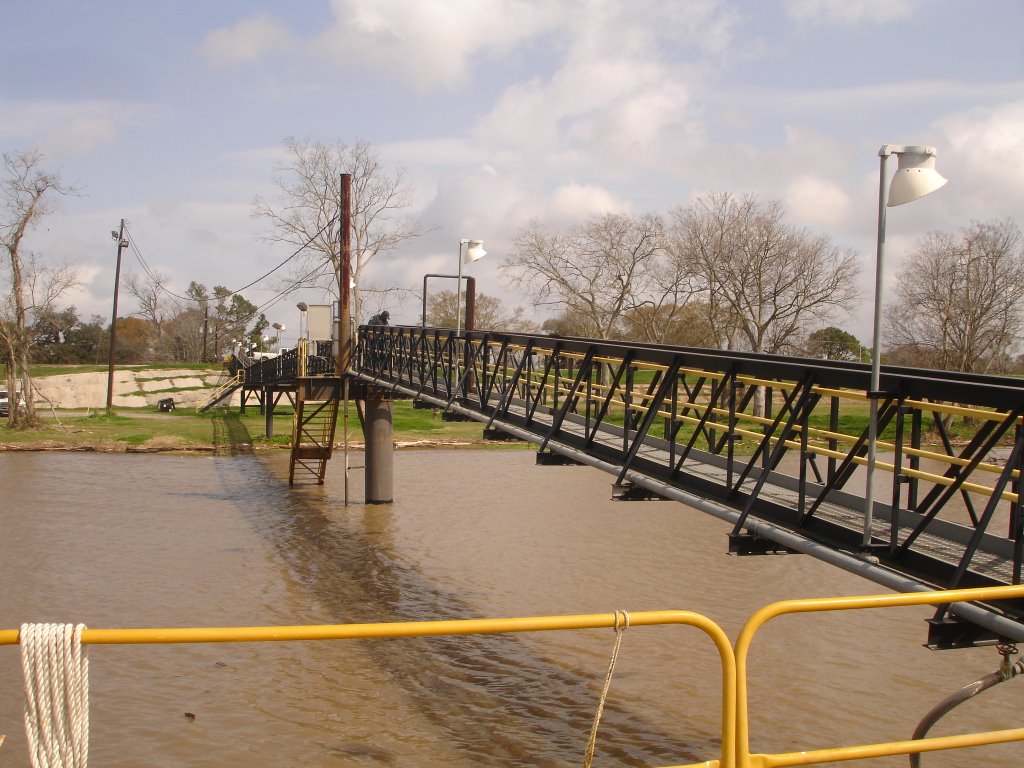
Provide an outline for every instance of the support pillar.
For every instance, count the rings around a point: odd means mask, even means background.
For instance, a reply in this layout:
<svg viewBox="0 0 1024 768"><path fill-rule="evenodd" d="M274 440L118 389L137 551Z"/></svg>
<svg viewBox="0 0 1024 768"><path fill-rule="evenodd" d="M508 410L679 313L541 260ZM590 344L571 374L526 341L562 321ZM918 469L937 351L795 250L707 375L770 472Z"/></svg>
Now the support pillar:
<svg viewBox="0 0 1024 768"><path fill-rule="evenodd" d="M268 440L274 437L274 410L276 403L271 390L269 387L264 390L264 400L266 404L264 409L265 415L265 435Z"/></svg>
<svg viewBox="0 0 1024 768"><path fill-rule="evenodd" d="M364 430L365 452L365 503L370 504L393 503L393 429L391 400L369 391L365 403Z"/></svg>

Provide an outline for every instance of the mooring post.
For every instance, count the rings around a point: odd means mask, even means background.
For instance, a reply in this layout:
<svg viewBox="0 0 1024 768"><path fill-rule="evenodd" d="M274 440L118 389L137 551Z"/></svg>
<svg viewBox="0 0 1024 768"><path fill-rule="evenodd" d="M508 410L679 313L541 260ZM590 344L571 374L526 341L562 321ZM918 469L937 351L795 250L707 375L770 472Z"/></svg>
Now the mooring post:
<svg viewBox="0 0 1024 768"><path fill-rule="evenodd" d="M387 395L369 388L365 402L364 430L365 448L365 503L371 504L393 503L393 429L391 401Z"/></svg>

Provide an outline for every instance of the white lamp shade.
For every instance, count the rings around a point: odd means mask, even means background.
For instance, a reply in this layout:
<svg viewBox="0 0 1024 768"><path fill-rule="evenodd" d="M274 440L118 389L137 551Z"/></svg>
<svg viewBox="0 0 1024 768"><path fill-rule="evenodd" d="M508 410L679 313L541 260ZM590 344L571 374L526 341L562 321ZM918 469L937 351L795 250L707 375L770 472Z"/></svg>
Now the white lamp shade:
<svg viewBox="0 0 1024 768"><path fill-rule="evenodd" d="M470 264L485 256L486 252L483 248L483 244L481 240L469 240L467 249L463 260L465 264Z"/></svg>
<svg viewBox="0 0 1024 768"><path fill-rule="evenodd" d="M929 148L911 148L898 155L898 169L891 181L887 206L892 207L911 202L935 191L945 185L948 180L935 171L935 151Z"/></svg>

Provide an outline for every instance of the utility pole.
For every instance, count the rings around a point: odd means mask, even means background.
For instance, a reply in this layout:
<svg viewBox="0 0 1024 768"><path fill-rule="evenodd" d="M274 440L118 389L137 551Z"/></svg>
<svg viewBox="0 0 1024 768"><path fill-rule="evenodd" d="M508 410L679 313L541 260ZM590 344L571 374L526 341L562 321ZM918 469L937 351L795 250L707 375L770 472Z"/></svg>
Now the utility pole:
<svg viewBox="0 0 1024 768"><path fill-rule="evenodd" d="M113 300L113 304L108 365L108 372L106 410L108 414L112 411L113 385L116 338L116 327L119 285L122 251L128 244L128 240L124 238L125 224L123 217L120 221L120 231L111 231L112 236L117 242L117 252Z"/></svg>
<svg viewBox="0 0 1024 768"><path fill-rule="evenodd" d="M209 319L209 311L208 300L205 300L203 305L204 311L203 334L203 345L202 362L209 362L207 347L208 341Z"/></svg>

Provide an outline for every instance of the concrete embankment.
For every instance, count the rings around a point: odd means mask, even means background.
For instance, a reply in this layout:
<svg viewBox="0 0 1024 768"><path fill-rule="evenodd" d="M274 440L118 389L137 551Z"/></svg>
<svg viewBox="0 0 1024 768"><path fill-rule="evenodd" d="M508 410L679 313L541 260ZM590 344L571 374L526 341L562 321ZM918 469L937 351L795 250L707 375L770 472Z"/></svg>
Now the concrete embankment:
<svg viewBox="0 0 1024 768"><path fill-rule="evenodd" d="M159 400L172 397L177 407L194 407L206 400L212 388L225 380L226 372L222 369L175 369L119 368L114 373L112 405L116 408L129 408L156 407ZM108 376L107 372L83 372L33 378L39 393L57 408L104 408L106 404ZM40 397L38 405L46 404Z"/></svg>

